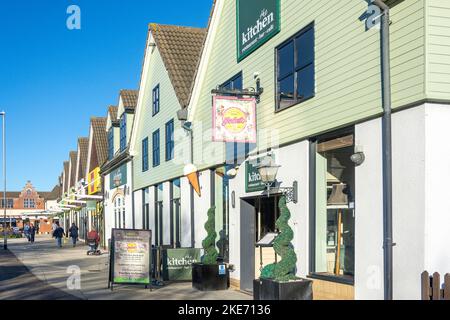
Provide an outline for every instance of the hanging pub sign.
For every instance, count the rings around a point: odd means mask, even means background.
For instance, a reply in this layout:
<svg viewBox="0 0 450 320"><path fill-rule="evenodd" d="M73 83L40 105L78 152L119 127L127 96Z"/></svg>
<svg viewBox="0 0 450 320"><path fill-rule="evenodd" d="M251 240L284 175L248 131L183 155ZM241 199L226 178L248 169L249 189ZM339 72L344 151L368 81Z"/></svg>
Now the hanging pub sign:
<svg viewBox="0 0 450 320"><path fill-rule="evenodd" d="M127 182L127 164L123 164L123 165L111 172L109 176L110 176L110 189L113 189L121 186L126 184Z"/></svg>
<svg viewBox="0 0 450 320"><path fill-rule="evenodd" d="M280 31L280 0L236 0L237 26L237 51L238 63L253 52L270 39Z"/></svg>
<svg viewBox="0 0 450 320"><path fill-rule="evenodd" d="M139 284L151 287L151 230L112 229L110 262L109 277L109 287L113 290L113 284Z"/></svg>
<svg viewBox="0 0 450 320"><path fill-rule="evenodd" d="M252 143L257 143L256 120L256 98L241 98L226 96L215 96L213 99L213 141L218 142L229 142Z"/></svg>

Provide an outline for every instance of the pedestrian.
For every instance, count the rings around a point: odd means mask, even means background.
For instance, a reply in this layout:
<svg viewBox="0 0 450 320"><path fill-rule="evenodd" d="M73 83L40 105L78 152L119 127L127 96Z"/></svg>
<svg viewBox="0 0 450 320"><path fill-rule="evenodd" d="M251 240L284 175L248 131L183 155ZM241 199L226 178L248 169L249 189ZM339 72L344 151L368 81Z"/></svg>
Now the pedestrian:
<svg viewBox="0 0 450 320"><path fill-rule="evenodd" d="M62 238L64 237L65 233L63 228L59 226L59 222L56 222L56 228L53 232L53 237L56 239L57 245L60 249L62 246Z"/></svg>
<svg viewBox="0 0 450 320"><path fill-rule="evenodd" d="M26 223L24 227L24 234L28 241L29 242L31 242L30 233L30 227L28 223Z"/></svg>
<svg viewBox="0 0 450 320"><path fill-rule="evenodd" d="M78 227L74 224L76 223L72 223L72 225L69 230L69 236L72 240L73 247L77 246L76 245L77 240L79 235L78 232Z"/></svg>
<svg viewBox="0 0 450 320"><path fill-rule="evenodd" d="M32 224L31 223L29 231L30 237L30 242L33 243L34 243L35 239L36 229L34 225Z"/></svg>

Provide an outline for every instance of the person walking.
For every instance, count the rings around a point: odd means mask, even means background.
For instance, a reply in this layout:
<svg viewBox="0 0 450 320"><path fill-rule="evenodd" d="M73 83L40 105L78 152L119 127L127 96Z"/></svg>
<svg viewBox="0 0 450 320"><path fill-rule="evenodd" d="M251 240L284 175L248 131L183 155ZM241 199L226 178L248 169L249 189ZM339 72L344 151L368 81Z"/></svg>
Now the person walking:
<svg viewBox="0 0 450 320"><path fill-rule="evenodd" d="M72 225L69 230L69 236L72 240L73 247L77 246L76 245L77 240L79 235L78 232L78 227L74 224L76 223L72 223Z"/></svg>
<svg viewBox="0 0 450 320"><path fill-rule="evenodd" d="M64 237L65 233L63 228L59 226L59 222L56 222L56 228L53 232L53 237L56 239L57 245L60 248L62 248L62 238Z"/></svg>
<svg viewBox="0 0 450 320"><path fill-rule="evenodd" d="M30 236L30 242L33 244L35 241L36 228L35 227L32 223L30 226L29 232Z"/></svg>
<svg viewBox="0 0 450 320"><path fill-rule="evenodd" d="M31 241L30 236L30 228L29 223L26 223L24 227L24 234L28 241L29 242Z"/></svg>

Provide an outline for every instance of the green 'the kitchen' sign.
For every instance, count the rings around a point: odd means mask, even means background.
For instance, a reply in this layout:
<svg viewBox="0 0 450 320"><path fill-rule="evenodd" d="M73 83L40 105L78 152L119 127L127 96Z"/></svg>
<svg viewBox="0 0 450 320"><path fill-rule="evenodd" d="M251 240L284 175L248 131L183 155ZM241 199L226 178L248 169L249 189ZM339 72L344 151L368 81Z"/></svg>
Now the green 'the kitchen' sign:
<svg viewBox="0 0 450 320"><path fill-rule="evenodd" d="M124 164L110 173L110 189L113 189L121 186L126 184L127 182L127 164Z"/></svg>
<svg viewBox="0 0 450 320"><path fill-rule="evenodd" d="M192 264L200 262L201 258L201 250L192 248L183 248L179 249L169 249L163 250L163 277L165 281L188 281L192 280Z"/></svg>
<svg viewBox="0 0 450 320"><path fill-rule="evenodd" d="M253 52L275 35L280 31L280 0L236 0L237 24L237 52L238 62L242 60Z"/></svg>

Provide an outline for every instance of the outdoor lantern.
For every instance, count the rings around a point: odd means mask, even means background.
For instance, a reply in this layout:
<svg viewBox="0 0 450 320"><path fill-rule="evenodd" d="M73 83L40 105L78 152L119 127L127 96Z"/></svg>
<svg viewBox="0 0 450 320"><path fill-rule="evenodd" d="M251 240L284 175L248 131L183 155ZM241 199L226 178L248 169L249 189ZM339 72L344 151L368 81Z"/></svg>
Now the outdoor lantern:
<svg viewBox="0 0 450 320"><path fill-rule="evenodd" d="M263 161L257 168L261 178L261 181L267 186L268 186L272 185L275 181L278 173L278 169L282 166L274 164L273 163L271 158L265 158Z"/></svg>
<svg viewBox="0 0 450 320"><path fill-rule="evenodd" d="M268 156L262 160L261 164L256 167L261 178L262 183L266 185L267 189L267 194L270 198L270 191L271 187L276 181L278 171L281 166L274 163L272 156ZM298 201L298 184L295 180L292 187L276 187L277 190L285 195L288 202L292 202L297 203Z"/></svg>

